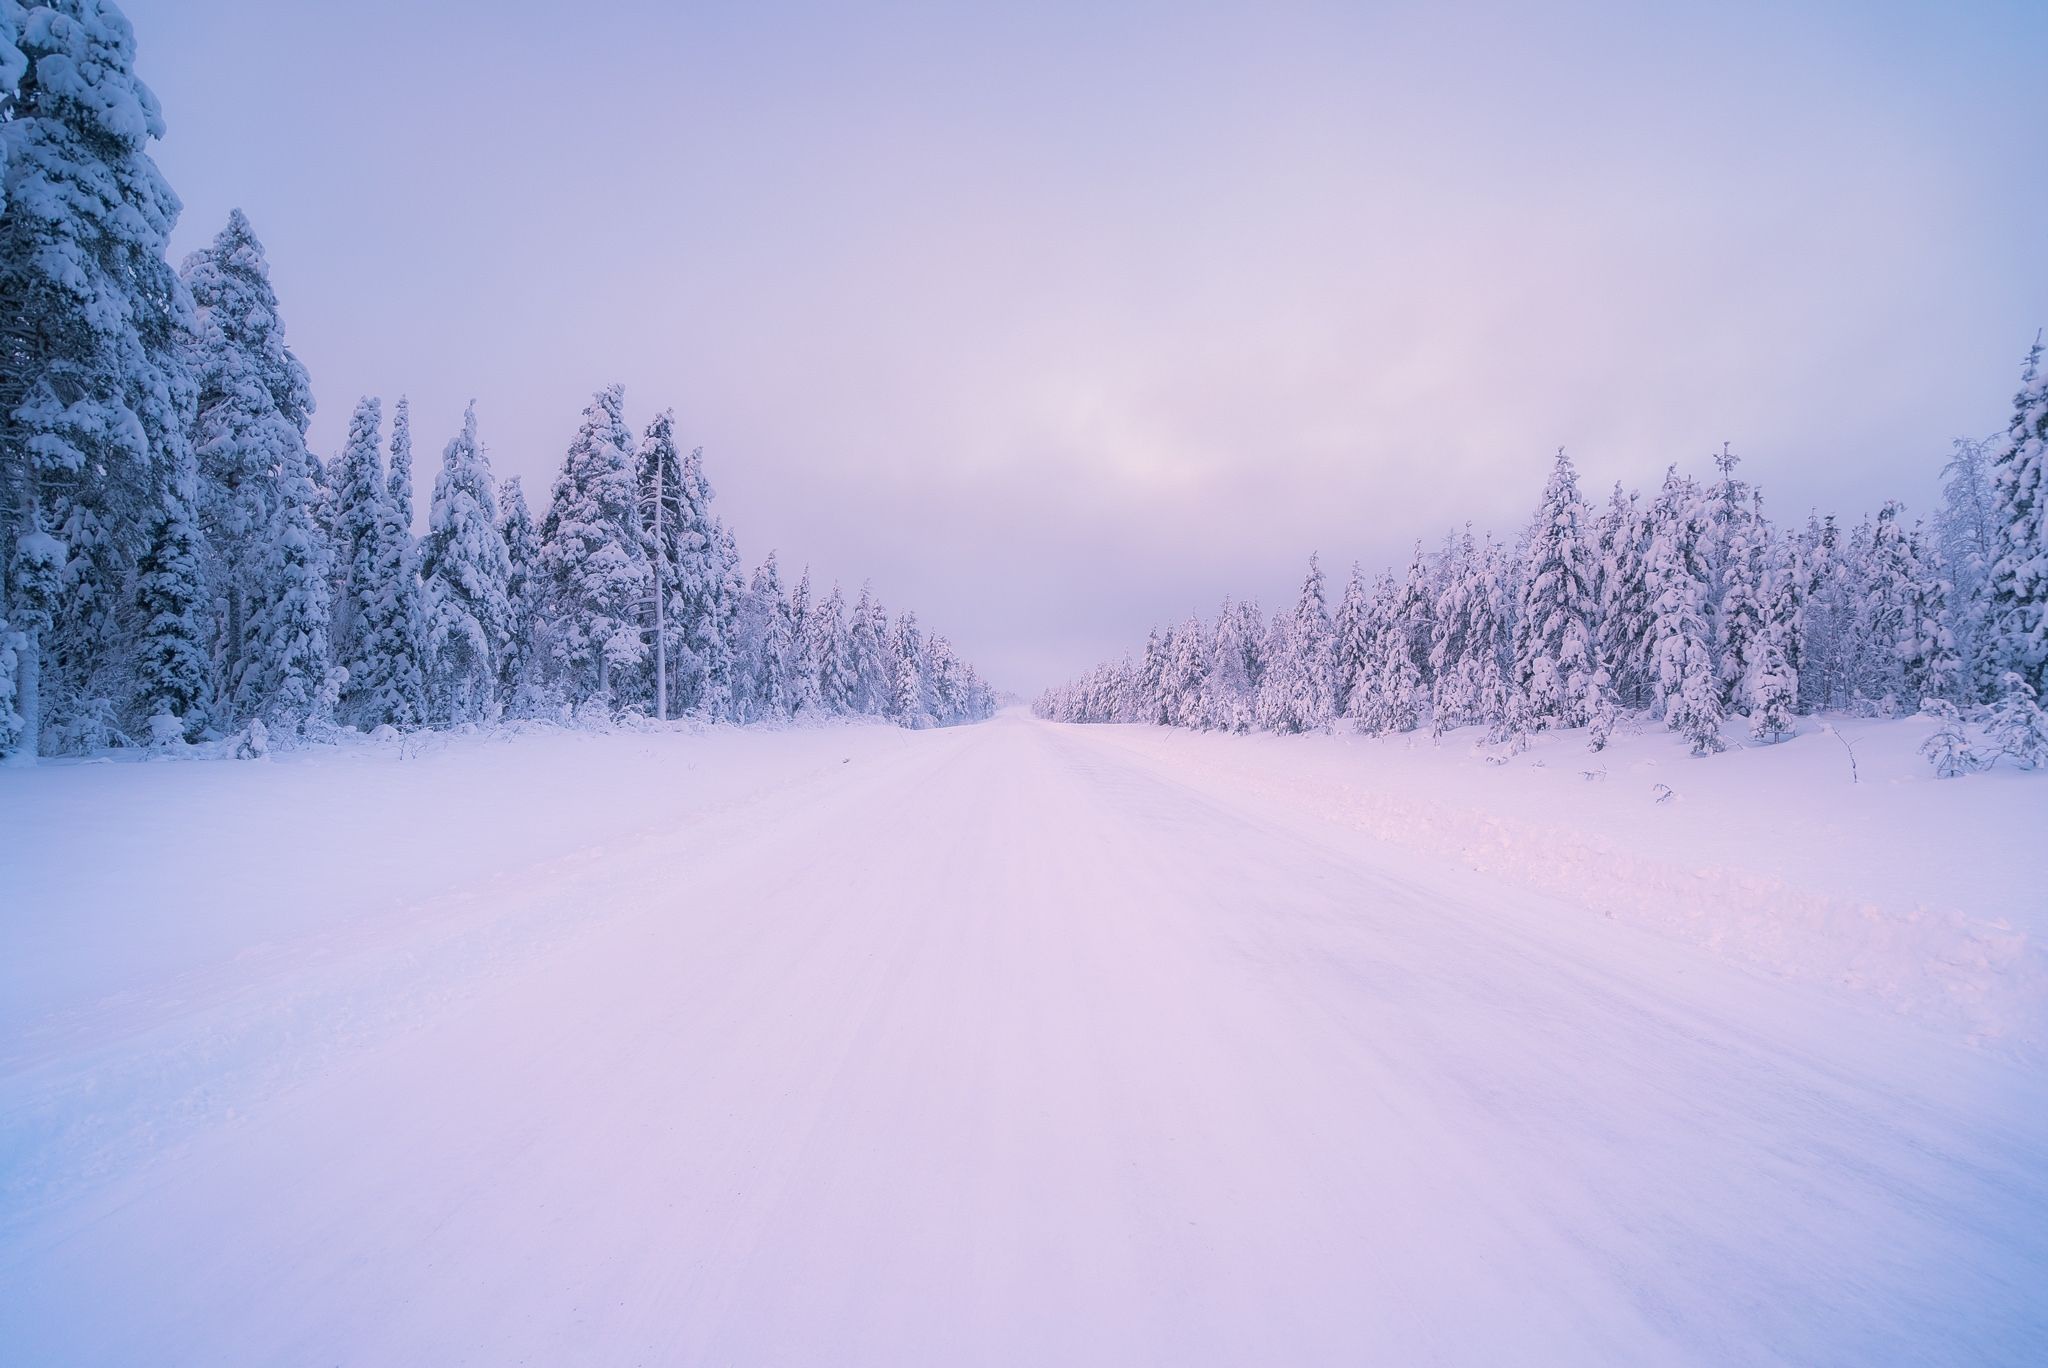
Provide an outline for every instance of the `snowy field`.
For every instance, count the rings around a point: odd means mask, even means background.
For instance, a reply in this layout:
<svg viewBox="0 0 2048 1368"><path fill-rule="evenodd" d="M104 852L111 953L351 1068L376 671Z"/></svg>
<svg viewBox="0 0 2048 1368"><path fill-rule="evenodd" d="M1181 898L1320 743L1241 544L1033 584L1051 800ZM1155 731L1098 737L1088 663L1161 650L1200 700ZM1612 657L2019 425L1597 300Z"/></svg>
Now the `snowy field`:
<svg viewBox="0 0 2048 1368"><path fill-rule="evenodd" d="M1559 738L1497 766L1468 744L1056 726L1009 714L983 726L914 733L883 726L447 737L241 762L54 764L0 778L0 1361L28 1364L1249 1363L2048 1363L2048 1088L2043 1087L2048 779L2004 771L1940 783L1915 753L1926 722L1841 722L1859 769L1832 734L1695 762L1666 734L1622 737L1601 757Z"/></svg>

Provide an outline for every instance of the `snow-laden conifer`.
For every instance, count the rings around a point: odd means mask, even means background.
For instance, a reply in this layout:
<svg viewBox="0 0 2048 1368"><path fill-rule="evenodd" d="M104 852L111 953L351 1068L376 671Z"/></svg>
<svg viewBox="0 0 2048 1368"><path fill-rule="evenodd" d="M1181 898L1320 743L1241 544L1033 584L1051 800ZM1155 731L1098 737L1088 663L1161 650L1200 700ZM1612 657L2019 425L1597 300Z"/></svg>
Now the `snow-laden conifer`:
<svg viewBox="0 0 2048 1368"><path fill-rule="evenodd" d="M0 87L7 89L0 124L0 300L5 300L5 362L0 368L0 635L5 653L0 751L30 762L44 747L46 720L62 731L67 711L105 710L109 688L129 693L135 681L113 653L106 629L130 604L128 580L183 466L194 392L180 343L192 325L190 297L163 257L180 206L147 152L164 127L157 100L134 73L135 36L119 10L103 0L58 0L7 10L10 32L0 36Z"/></svg>
<svg viewBox="0 0 2048 1368"><path fill-rule="evenodd" d="M1531 528L1517 622L1514 681L1526 705L1526 717L1531 728L1580 726L1585 722L1594 693L1596 667L1592 653L1596 611L1593 554L1588 544L1587 515L1579 496L1575 470L1565 452L1560 448Z"/></svg>
<svg viewBox="0 0 2048 1368"><path fill-rule="evenodd" d="M550 507L540 526L541 565L546 581L550 662L565 698L574 706L594 701L607 708L629 701L615 697L614 678L633 676L646 657L645 616L653 589L642 527L632 439L623 417L623 389L615 384L598 392L589 403L553 488Z"/></svg>
<svg viewBox="0 0 2048 1368"><path fill-rule="evenodd" d="M500 711L499 671L510 637L511 610L507 597L509 558L496 522L495 491L488 459L478 440L474 401L466 408L462 431L447 444L433 490L429 529L421 547L427 688L432 718L441 725L462 725L492 720Z"/></svg>

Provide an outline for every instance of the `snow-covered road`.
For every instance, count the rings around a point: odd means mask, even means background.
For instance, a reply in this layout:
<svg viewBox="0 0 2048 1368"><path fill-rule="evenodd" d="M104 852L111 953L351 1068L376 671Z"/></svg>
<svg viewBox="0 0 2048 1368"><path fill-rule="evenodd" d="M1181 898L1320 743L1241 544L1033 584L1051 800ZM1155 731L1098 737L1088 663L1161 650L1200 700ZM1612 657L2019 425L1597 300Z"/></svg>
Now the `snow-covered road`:
<svg viewBox="0 0 2048 1368"><path fill-rule="evenodd" d="M1285 811L1117 743L1115 733L1006 718L939 734L811 732L813 759L732 802L650 800L598 850L542 849L406 908L323 925L262 948L43 1005L0 1050L0 1359L26 1364L1275 1363L2048 1363L2048 1139L2039 1072L2021 1062Z"/></svg>

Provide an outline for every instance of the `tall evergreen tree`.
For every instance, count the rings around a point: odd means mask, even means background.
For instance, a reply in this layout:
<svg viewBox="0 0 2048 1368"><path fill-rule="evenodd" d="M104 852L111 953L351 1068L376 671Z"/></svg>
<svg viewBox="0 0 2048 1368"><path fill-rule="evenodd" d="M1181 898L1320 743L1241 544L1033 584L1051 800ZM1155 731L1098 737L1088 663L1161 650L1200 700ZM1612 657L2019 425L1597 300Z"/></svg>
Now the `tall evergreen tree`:
<svg viewBox="0 0 2048 1368"><path fill-rule="evenodd" d="M524 496L521 478L512 475L499 483L499 531L507 552L506 599L509 614L507 640L499 675L500 693L507 707L517 715L540 712L544 694L541 661L545 648L545 584L539 534Z"/></svg>
<svg viewBox="0 0 2048 1368"><path fill-rule="evenodd" d="M1333 718L1334 692L1333 632L1324 596L1324 581L1317 556L1312 554L1294 612L1284 622L1279 651L1260 697L1264 724L1277 732L1300 732L1326 727Z"/></svg>
<svg viewBox="0 0 2048 1368"><path fill-rule="evenodd" d="M2015 673L2037 699L2048 689L2048 375L2041 366L2042 345L2037 341L2029 356L2005 444L1993 463L1991 519L1995 550L1990 571L1986 632L1987 673L1999 677ZM1994 692L2007 692L2001 683Z"/></svg>
<svg viewBox="0 0 2048 1368"><path fill-rule="evenodd" d="M1566 453L1560 448L1532 526L1517 625L1514 677L1531 727L1576 727L1587 721L1596 684L1592 643L1595 615L1594 562L1586 540L1586 514L1579 496L1575 471Z"/></svg>
<svg viewBox="0 0 2048 1368"><path fill-rule="evenodd" d="M334 557L342 566L331 631L335 661L349 672L343 713L352 720L356 700L373 668L365 658L368 608L383 590L376 578L379 531L388 494L382 471L381 401L367 396L360 400L351 418L350 430L334 472Z"/></svg>
<svg viewBox="0 0 2048 1368"><path fill-rule="evenodd" d="M1652 591L1652 638L1659 702L1666 725L1686 738L1696 756L1723 749L1720 730L1724 715L1712 660L1706 611L1709 575L1703 552L1704 516L1696 485L1672 470L1652 511L1652 532L1647 565Z"/></svg>
<svg viewBox="0 0 2048 1368"><path fill-rule="evenodd" d="M411 544L414 528L414 477L408 399L401 395L396 405L391 436L388 489L393 510L408 539L408 554L414 554Z"/></svg>
<svg viewBox="0 0 2048 1368"><path fill-rule="evenodd" d="M511 608L506 595L510 561L496 523L495 493L488 458L478 441L474 401L466 408L462 432L448 442L434 486L429 529L421 549L427 688L432 718L441 725L461 725L493 720L500 711L499 677L502 658L510 643Z"/></svg>
<svg viewBox="0 0 2048 1368"><path fill-rule="evenodd" d="M314 406L307 373L287 345L265 254L246 217L237 209L213 243L188 257L182 272L200 314L190 365L200 385L194 438L202 489L200 509L207 542L215 554L210 568L222 635L218 663L223 691L245 715L281 681L295 679L308 662L247 657L250 646L271 642L288 651L288 639L253 623L258 614L278 612L275 594L312 592L296 580L316 563L323 578L328 574L320 490L304 439ZM304 546L280 547L277 537L301 538ZM294 582L290 589L278 581L280 574Z"/></svg>
<svg viewBox="0 0 2048 1368"><path fill-rule="evenodd" d="M251 578L235 699L238 714L262 719L272 736L294 736L331 722L341 677L333 668L329 630L331 606L330 551L319 517L320 497L303 444L285 451L270 494L268 524L261 545L263 554Z"/></svg>
<svg viewBox="0 0 2048 1368"><path fill-rule="evenodd" d="M643 625L653 587L642 529L632 439L623 417L623 389L614 384L593 396L554 485L550 508L540 527L541 565L546 577L552 663L572 704L595 700L614 706L614 676L633 673L647 658Z"/></svg>
<svg viewBox="0 0 2048 1368"><path fill-rule="evenodd" d="M830 594L811 618L811 656L817 663L820 704L831 715L847 715L857 711L856 682L849 655L844 595L836 581Z"/></svg>
<svg viewBox="0 0 2048 1368"><path fill-rule="evenodd" d="M1647 567L1648 523L1633 492L1627 492L1617 483L1598 527L1598 561L1596 659L1607 675L1610 692L1622 706L1636 708L1649 706L1654 676L1651 645L1652 611Z"/></svg>
<svg viewBox="0 0 2048 1368"><path fill-rule="evenodd" d="M209 713L211 667L200 556L201 542L196 518L188 511L189 490L171 495L156 518L148 549L138 566L137 595L139 634L136 710L155 741L197 740Z"/></svg>
<svg viewBox="0 0 2048 1368"><path fill-rule="evenodd" d="M0 751L30 763L44 747L46 720L62 725L65 710L89 706L114 643L108 631L116 604L127 611L126 581L166 509L183 466L194 391L179 343L192 324L190 297L163 257L180 206L147 152L165 130L155 95L134 75L134 37L119 9L101 0L55 0L16 12L15 36L0 44L0 85L7 87L0 124L0 284L0 581L0 696ZM66 662L61 642L76 627L79 647Z"/></svg>
<svg viewBox="0 0 2048 1368"><path fill-rule="evenodd" d="M1996 542L1994 527L1989 440L1959 439L1953 443L1951 458L1943 469L1943 501L1935 523L1935 544L1952 584L1950 623L1955 638L1965 686L1973 700L1988 698L1990 683L1985 647L1990 573Z"/></svg>

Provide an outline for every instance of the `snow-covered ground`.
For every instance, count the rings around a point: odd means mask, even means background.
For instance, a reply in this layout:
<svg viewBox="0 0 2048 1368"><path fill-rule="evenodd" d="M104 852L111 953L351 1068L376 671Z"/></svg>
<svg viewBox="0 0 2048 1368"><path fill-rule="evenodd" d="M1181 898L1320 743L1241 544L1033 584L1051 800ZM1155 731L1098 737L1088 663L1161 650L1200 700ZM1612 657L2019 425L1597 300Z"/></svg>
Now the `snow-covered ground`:
<svg viewBox="0 0 2048 1368"><path fill-rule="evenodd" d="M1847 723L1862 782L1832 735L1696 762L1666 736L1628 737L1597 758L1559 737L1496 767L1465 745L1059 727L1008 714L990 725L918 734L880 727L439 738L420 751L371 744L242 763L54 765L0 777L0 1360L38 1364L1075 1362L2042 1363L2048 1352L2048 1094L2041 1067L2048 779L2002 772L1939 783L1914 754L1921 722Z"/></svg>

